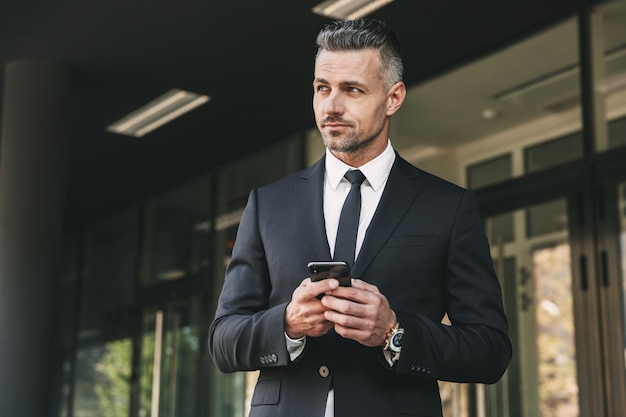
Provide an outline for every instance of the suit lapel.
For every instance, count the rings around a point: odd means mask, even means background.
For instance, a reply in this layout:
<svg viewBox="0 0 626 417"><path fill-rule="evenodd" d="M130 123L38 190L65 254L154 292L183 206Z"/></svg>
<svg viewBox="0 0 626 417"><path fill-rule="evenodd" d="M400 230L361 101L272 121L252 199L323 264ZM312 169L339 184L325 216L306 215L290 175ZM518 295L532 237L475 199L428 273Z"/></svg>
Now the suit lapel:
<svg viewBox="0 0 626 417"><path fill-rule="evenodd" d="M315 253L316 259L310 260L331 260L330 250L326 234L323 207L324 179L325 157L322 157L320 160L308 169L303 171L295 186L295 190L296 204L300 218L304 234L310 243Z"/></svg>
<svg viewBox="0 0 626 417"><path fill-rule="evenodd" d="M382 196L365 236L364 242L355 262L352 272L352 277L360 277L395 229L406 212L411 206L421 188L416 180L420 174L419 170L397 155Z"/></svg>

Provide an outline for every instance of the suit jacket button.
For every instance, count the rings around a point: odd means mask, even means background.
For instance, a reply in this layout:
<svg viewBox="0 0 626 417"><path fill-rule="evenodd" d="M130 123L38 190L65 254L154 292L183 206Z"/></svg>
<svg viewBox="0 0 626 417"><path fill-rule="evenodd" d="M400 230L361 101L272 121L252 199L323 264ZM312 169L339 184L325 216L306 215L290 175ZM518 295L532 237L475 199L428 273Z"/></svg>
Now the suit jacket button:
<svg viewBox="0 0 626 417"><path fill-rule="evenodd" d="M271 357L271 359L272 363L276 363L278 360L278 359L276 354L272 354Z"/></svg>
<svg viewBox="0 0 626 417"><path fill-rule="evenodd" d="M330 372L329 373L329 368L326 366L321 366L319 369L319 374L324 378L328 377Z"/></svg>

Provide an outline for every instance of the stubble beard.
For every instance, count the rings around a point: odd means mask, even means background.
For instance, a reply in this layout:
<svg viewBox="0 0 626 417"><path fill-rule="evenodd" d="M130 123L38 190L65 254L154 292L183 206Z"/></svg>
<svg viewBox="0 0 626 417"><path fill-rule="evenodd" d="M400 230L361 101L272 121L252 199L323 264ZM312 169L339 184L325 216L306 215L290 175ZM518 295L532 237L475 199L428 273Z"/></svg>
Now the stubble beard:
<svg viewBox="0 0 626 417"><path fill-rule="evenodd" d="M354 153L365 148L379 136L384 127L384 119L383 119L377 129L370 135L363 137L359 137L358 133L354 130L353 130L348 133L334 132L330 132L330 134L326 134L322 133L323 142L326 147L333 152L350 153Z"/></svg>

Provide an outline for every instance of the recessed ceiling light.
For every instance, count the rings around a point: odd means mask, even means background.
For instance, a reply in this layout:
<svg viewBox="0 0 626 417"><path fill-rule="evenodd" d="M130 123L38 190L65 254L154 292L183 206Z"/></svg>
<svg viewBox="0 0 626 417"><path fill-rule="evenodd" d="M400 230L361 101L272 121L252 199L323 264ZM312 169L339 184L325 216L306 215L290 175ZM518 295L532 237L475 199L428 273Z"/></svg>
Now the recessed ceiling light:
<svg viewBox="0 0 626 417"><path fill-rule="evenodd" d="M485 108L482 113L482 118L487 121L489 121L499 117L499 113L496 109L490 108Z"/></svg>
<svg viewBox="0 0 626 417"><path fill-rule="evenodd" d="M148 133L169 122L187 112L209 101L209 97L179 89L173 89L150 102L107 127L107 131L134 137L140 137Z"/></svg>
<svg viewBox="0 0 626 417"><path fill-rule="evenodd" d="M313 13L336 19L349 20L359 19L390 3L395 0L326 0L316 6L312 9Z"/></svg>

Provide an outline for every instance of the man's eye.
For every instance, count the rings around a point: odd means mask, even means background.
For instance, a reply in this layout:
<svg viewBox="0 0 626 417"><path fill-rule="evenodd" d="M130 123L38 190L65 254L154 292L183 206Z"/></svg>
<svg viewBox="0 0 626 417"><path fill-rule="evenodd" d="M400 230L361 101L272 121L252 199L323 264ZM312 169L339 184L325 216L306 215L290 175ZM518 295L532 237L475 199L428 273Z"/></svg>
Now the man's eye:
<svg viewBox="0 0 626 417"><path fill-rule="evenodd" d="M316 87L316 91L321 92L329 91L329 88L326 86L320 85Z"/></svg>
<svg viewBox="0 0 626 417"><path fill-rule="evenodd" d="M355 87L348 87L347 90L348 92L353 93L359 93L362 91L359 88Z"/></svg>

